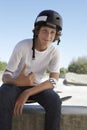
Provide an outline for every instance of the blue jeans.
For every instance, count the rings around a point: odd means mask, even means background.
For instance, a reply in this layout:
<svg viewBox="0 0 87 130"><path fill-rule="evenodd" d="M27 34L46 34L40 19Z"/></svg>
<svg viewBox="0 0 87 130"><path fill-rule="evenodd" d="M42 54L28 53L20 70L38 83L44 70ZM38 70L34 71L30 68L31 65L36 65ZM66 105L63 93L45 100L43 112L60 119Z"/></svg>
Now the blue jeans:
<svg viewBox="0 0 87 130"><path fill-rule="evenodd" d="M61 102L60 98L56 92L55 92L51 89L47 90L44 90L46 91L40 92L40 93L30 97L29 99L32 99L36 101L44 108L46 113L45 118L45 130L60 130L60 126L61 114ZM12 130L12 122L13 110L15 103L15 102L17 98L25 89L29 89L29 87L18 87L11 85L3 84L0 88L0 130Z"/></svg>

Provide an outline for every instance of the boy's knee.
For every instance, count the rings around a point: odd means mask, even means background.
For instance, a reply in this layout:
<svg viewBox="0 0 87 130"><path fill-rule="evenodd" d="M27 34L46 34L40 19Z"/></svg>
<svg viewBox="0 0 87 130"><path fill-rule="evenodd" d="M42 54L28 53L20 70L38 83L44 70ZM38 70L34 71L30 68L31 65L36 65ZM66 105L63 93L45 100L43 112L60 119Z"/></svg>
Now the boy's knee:
<svg viewBox="0 0 87 130"><path fill-rule="evenodd" d="M0 102L2 102L2 104L6 106L7 103L7 105L9 104L13 101L11 100L15 101L12 99L15 99L14 95L15 93L13 91L11 86L4 84L0 87Z"/></svg>

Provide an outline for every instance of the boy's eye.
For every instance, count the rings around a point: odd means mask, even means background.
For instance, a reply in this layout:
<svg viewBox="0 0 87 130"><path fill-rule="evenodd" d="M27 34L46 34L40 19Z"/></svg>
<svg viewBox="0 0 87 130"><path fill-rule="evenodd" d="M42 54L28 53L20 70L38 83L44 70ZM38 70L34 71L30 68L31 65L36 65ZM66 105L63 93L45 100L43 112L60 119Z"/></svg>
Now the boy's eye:
<svg viewBox="0 0 87 130"><path fill-rule="evenodd" d="M43 33L48 33L48 31L46 30L42 30ZM54 31L49 32L52 34L56 34L56 32Z"/></svg>
<svg viewBox="0 0 87 130"><path fill-rule="evenodd" d="M56 32L52 31L51 34L56 34Z"/></svg>

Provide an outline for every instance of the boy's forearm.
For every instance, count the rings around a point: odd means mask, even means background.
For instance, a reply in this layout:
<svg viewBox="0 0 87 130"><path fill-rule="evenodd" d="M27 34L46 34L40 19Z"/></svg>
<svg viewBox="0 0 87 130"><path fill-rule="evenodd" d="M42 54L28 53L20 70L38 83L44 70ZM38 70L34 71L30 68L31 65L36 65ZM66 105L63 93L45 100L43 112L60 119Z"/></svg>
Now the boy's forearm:
<svg viewBox="0 0 87 130"><path fill-rule="evenodd" d="M49 89L53 89L53 87L51 83L47 80L48 81L44 81L44 82L33 87L28 90L29 92L30 97L31 96L41 92Z"/></svg>

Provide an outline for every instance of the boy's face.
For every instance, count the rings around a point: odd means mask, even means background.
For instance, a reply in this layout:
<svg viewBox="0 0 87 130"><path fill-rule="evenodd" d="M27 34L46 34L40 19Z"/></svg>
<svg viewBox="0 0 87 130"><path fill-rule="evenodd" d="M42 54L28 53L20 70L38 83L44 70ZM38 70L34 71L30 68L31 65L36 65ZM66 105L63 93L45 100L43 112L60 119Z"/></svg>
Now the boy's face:
<svg viewBox="0 0 87 130"><path fill-rule="evenodd" d="M56 25L48 24L48 26L42 26L39 31L38 38L40 42L42 45L47 47L50 43L54 41L56 33ZM52 27L52 28L51 29L51 27ZM55 28L55 29L54 30L54 28Z"/></svg>

